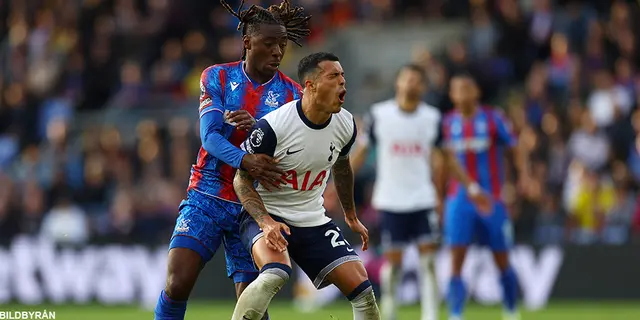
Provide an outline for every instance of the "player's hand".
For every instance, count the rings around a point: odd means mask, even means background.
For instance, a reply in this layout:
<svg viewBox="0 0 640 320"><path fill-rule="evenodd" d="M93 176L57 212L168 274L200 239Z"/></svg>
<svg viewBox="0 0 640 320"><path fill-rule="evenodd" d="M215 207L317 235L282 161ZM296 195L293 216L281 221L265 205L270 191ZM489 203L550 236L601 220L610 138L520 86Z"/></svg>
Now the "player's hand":
<svg viewBox="0 0 640 320"><path fill-rule="evenodd" d="M468 195L471 200L475 205L478 210L481 214L487 215L491 214L493 207L492 199L490 195L485 192L476 182L472 182L466 187Z"/></svg>
<svg viewBox="0 0 640 320"><path fill-rule="evenodd" d="M236 110L226 114L226 119L224 119L240 130L244 130L247 131L251 129L256 122L256 121L250 114L247 110Z"/></svg>
<svg viewBox="0 0 640 320"><path fill-rule="evenodd" d="M290 236L290 229L286 224L278 222L268 217L265 222L260 225L261 228L264 234L264 238L268 247L273 250L280 252L284 252L287 248L288 244L282 233L283 232Z"/></svg>
<svg viewBox="0 0 640 320"><path fill-rule="evenodd" d="M360 234L362 242L362 250L365 251L368 249L368 240L369 242L368 230L357 218L351 219L346 218L345 221L351 230L356 233Z"/></svg>
<svg viewBox="0 0 640 320"><path fill-rule="evenodd" d="M277 167L277 160L264 154L246 154L242 159L241 168L245 170L264 187L269 191L279 188L286 183L283 177L286 174L283 170Z"/></svg>
<svg viewBox="0 0 640 320"><path fill-rule="evenodd" d="M480 192L474 195L470 195L470 197L473 202L476 206L480 213L486 215L490 215L492 212L493 207L493 203L492 198L488 194L483 191Z"/></svg>

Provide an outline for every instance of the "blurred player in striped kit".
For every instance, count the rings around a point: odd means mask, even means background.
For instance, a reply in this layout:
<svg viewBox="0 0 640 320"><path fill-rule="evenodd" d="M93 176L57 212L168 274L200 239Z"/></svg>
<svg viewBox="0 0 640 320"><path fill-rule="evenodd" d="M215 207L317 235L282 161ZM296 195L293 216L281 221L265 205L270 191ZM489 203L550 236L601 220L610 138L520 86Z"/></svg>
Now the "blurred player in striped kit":
<svg viewBox="0 0 640 320"><path fill-rule="evenodd" d="M463 166L449 166L454 171L456 179L450 182L445 208L445 239L452 252L452 274L448 293L450 320L461 320L467 295L461 275L463 265L468 246L476 241L481 245L489 247L493 253L495 262L500 272L500 282L503 290L504 312L504 320L514 320L519 318L516 305L518 292L518 283L516 275L510 264L508 253L513 241L512 225L504 204L500 199L505 180L506 165L504 161L504 151L508 151L518 172L519 184L525 187L529 180L527 157L518 146L509 124L501 112L490 107L481 106L479 102L480 92L473 78L467 75L458 75L451 78L450 93L455 109L444 118L442 127L444 135L443 146L449 159L457 159Z"/></svg>

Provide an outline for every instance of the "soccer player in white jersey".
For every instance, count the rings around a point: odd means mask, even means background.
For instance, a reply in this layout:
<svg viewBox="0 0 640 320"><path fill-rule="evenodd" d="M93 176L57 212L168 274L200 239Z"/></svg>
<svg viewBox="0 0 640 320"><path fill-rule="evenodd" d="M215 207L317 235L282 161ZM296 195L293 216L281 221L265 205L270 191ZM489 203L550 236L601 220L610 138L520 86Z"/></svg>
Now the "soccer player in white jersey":
<svg viewBox="0 0 640 320"><path fill-rule="evenodd" d="M407 65L399 70L396 81L396 97L373 105L367 118L367 133L359 138L351 159L354 170L358 170L364 162L372 146L376 146L377 171L372 202L375 209L380 213L381 225L381 241L387 262L383 267L381 274L381 305L382 319L389 320L396 319L396 290L401 279L403 251L408 244L416 243L420 254L421 320L438 320L438 295L433 266L435 252L439 235L439 218L436 208L438 204L438 195L433 183L430 157L433 149L438 141L441 115L438 109L421 101L426 88L426 73L419 65Z"/></svg>
<svg viewBox="0 0 640 320"><path fill-rule="evenodd" d="M257 279L248 286L238 300L232 319L260 319L274 296L288 280L291 274L291 257L320 289L332 283L351 301L355 320L378 320L380 316L371 284L364 266L340 230L325 213L322 196L331 170L340 201L344 210L346 223L352 231L360 234L363 243L362 250L368 250L368 231L356 216L353 194L353 175L348 154L356 138L357 131L353 117L347 110L342 109L346 92L344 72L336 56L329 53L314 53L302 59L298 67L298 77L304 89L303 98L286 104L265 116L255 125L249 137L241 146L249 154L268 154L279 161L279 167L287 173L285 179L287 184L278 189L268 191L261 185L256 186L255 182L248 172L239 170L234 180L234 188L244 208L240 218L242 241L251 253L260 273Z"/></svg>

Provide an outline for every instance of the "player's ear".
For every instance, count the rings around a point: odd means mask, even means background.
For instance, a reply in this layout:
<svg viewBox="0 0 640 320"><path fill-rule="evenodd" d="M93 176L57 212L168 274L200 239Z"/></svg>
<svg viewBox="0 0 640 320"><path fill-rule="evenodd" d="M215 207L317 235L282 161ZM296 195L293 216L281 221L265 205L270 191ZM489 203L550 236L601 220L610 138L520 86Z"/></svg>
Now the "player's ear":
<svg viewBox="0 0 640 320"><path fill-rule="evenodd" d="M251 49L251 41L250 36L246 35L244 35L242 41L243 39L243 45L244 49L249 50Z"/></svg>
<svg viewBox="0 0 640 320"><path fill-rule="evenodd" d="M315 91L315 85L313 81L307 78L306 80L305 78L304 85L305 89L308 88L312 91Z"/></svg>

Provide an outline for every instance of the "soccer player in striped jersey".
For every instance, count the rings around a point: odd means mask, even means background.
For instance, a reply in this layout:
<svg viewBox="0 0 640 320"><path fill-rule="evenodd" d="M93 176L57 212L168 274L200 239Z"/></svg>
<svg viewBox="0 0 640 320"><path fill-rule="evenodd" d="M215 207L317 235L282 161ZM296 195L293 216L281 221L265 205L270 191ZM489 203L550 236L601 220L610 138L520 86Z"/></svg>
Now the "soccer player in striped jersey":
<svg viewBox="0 0 640 320"><path fill-rule="evenodd" d="M224 245L228 276L235 281L237 297L258 275L250 255L242 244L239 234L238 216L242 207L233 189L233 179L237 169L242 168L267 189L279 188L284 172L278 168L273 158L263 154L249 154L239 148L255 121L284 104L302 96L301 86L278 70L289 40L299 44L299 40L309 34L307 24L309 17L304 15L302 8L290 6L289 0L285 0L279 6L273 5L267 9L254 5L247 9L236 12L224 1L220 1L225 8L240 20L244 46L243 59L236 62L211 66L202 72L199 114L202 145L192 169L186 198L179 206L179 214L170 244L166 287L160 295L155 311L155 320L168 319L175 320L184 319L187 300L203 265L211 259L220 245Z"/></svg>
<svg viewBox="0 0 640 320"><path fill-rule="evenodd" d="M461 320L467 294L461 275L463 265L468 246L475 240L492 250L495 262L500 272L500 281L503 291L504 319L519 319L516 305L518 292L518 283L516 275L509 262L508 253L513 241L512 225L505 206L501 199L501 195L505 179L504 151L510 151L521 185L529 181L529 175L526 157L518 146L509 124L500 111L479 105L479 88L471 77L463 75L452 77L450 85L450 95L456 109L445 117L442 125L443 135L442 146L448 156L456 159L461 165L452 167L455 172L456 179L450 182L445 207L444 224L445 240L452 250L452 276L450 280L448 297L450 320Z"/></svg>

